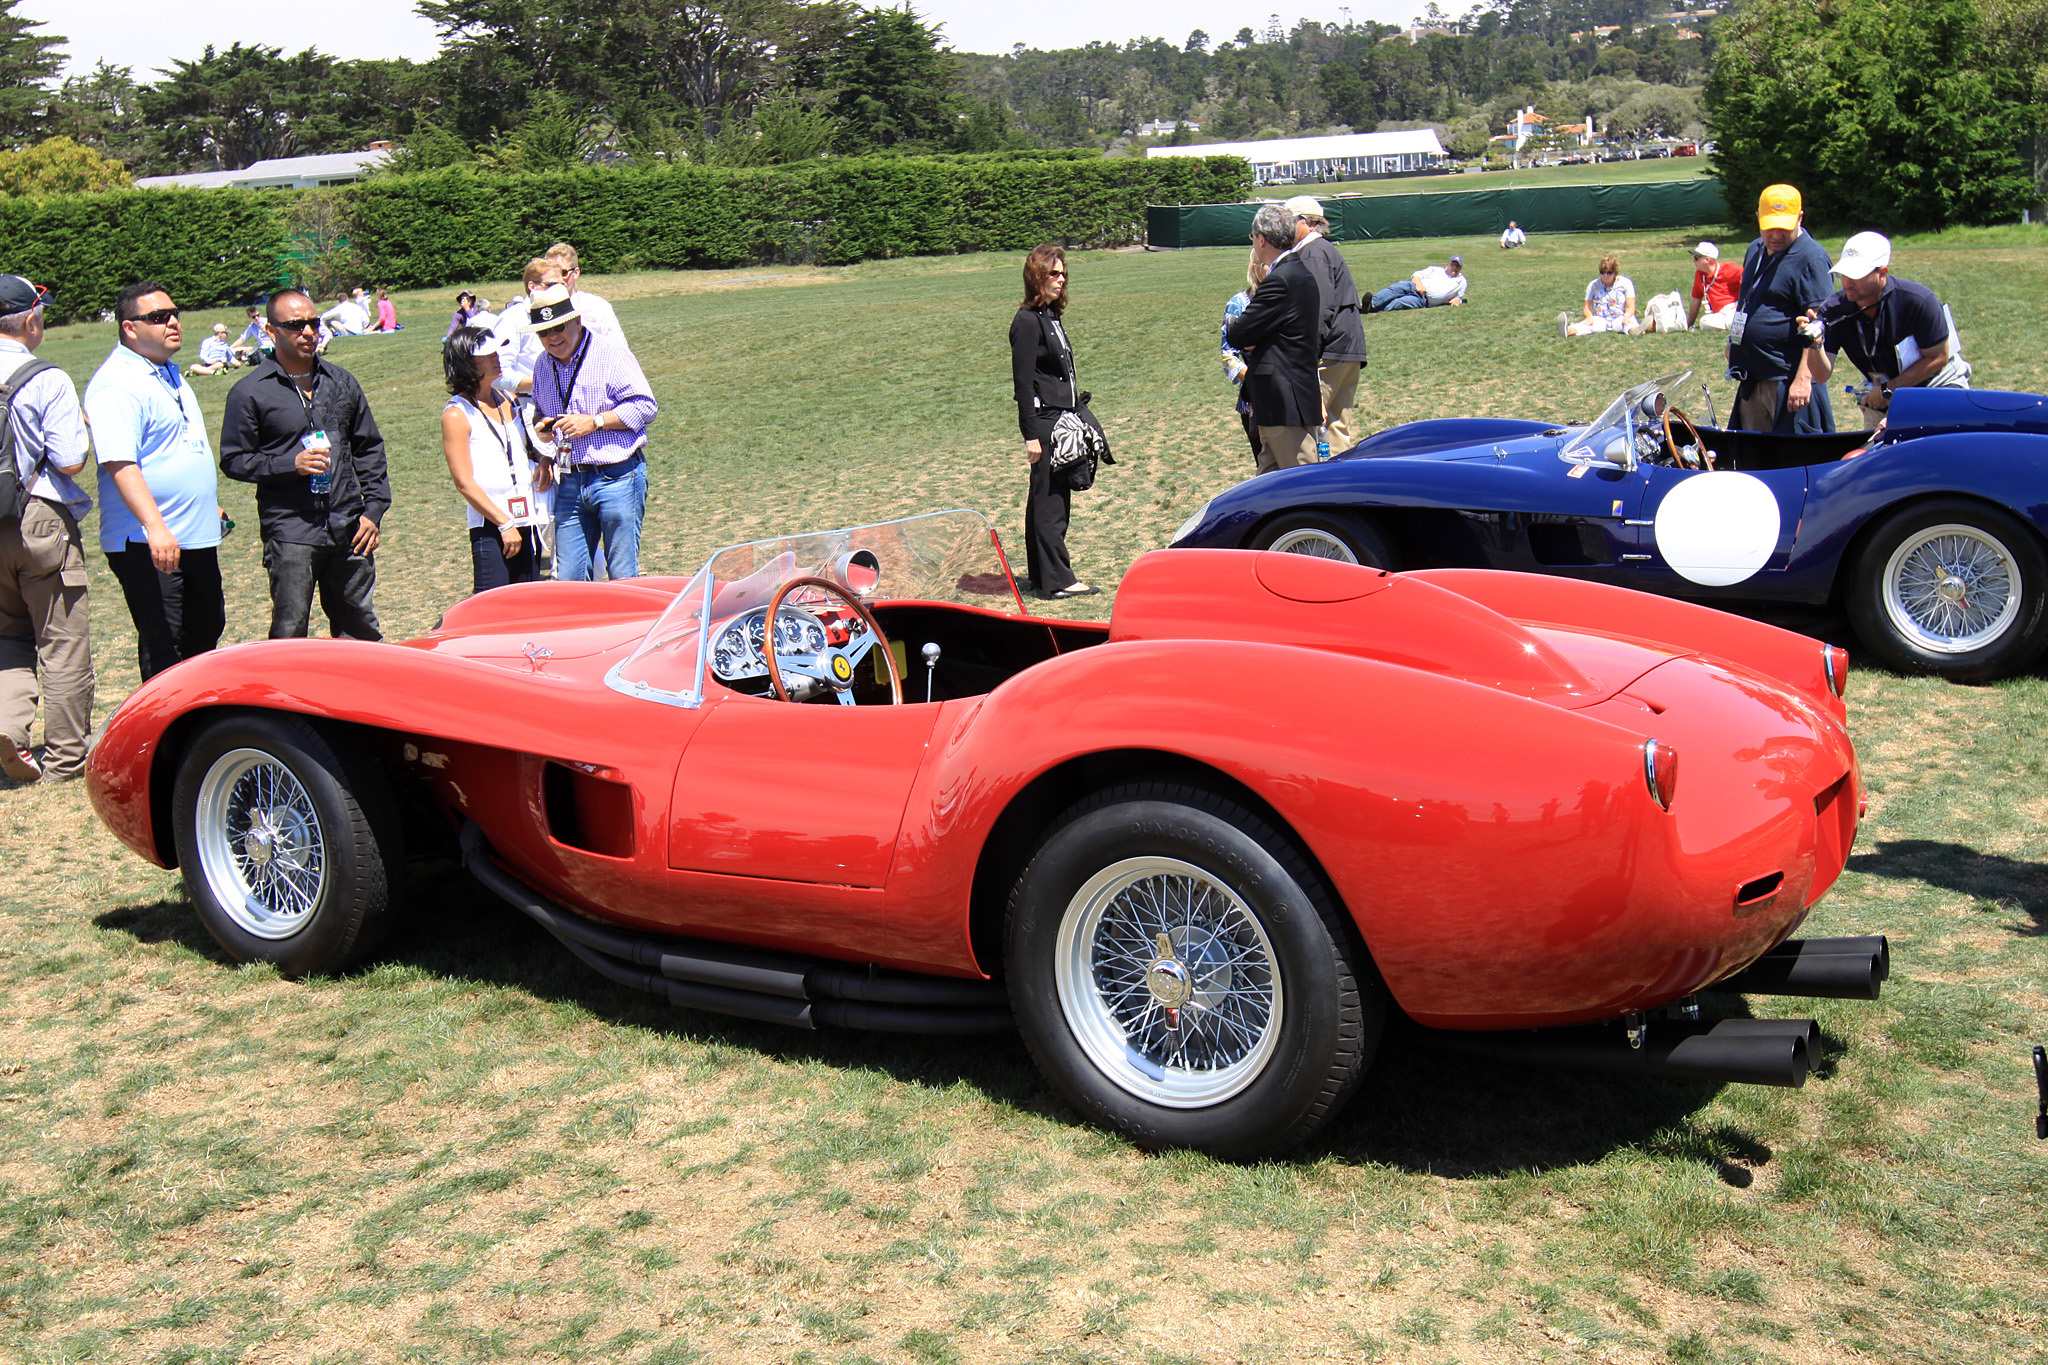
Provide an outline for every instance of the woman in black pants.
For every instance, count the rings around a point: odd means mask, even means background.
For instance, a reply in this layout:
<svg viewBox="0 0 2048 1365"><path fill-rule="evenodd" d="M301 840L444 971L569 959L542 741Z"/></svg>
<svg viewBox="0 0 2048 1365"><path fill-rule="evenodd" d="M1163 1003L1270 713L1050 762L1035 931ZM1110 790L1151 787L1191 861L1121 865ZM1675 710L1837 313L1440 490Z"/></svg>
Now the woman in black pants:
<svg viewBox="0 0 2048 1365"><path fill-rule="evenodd" d="M1079 407L1072 353L1060 319L1067 301L1065 256L1060 246L1044 245L1032 250L1023 265L1024 300L1009 329L1015 394L1030 477L1025 519L1025 539L1030 586L1044 599L1061 599L1095 593L1098 589L1076 580L1065 544L1072 495L1063 477L1056 477L1050 463L1051 432L1060 414Z"/></svg>
<svg viewBox="0 0 2048 1365"><path fill-rule="evenodd" d="M441 417L443 447L451 478L466 504L473 569L473 593L537 578L536 493L552 485L552 463L535 460L516 404L493 387L500 373L499 357L513 342L477 327L457 327L443 342L444 372L450 397Z"/></svg>

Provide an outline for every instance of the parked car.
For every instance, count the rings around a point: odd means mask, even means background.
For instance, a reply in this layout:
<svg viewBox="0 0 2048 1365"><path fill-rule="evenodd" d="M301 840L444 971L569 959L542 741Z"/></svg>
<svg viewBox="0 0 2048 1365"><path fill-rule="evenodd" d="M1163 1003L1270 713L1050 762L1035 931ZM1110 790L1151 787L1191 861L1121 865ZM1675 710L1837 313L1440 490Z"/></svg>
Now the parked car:
<svg viewBox="0 0 2048 1365"><path fill-rule="evenodd" d="M226 953L298 976L360 961L396 916L431 917L401 894L407 854L457 848L475 876L609 979L697 1008L792 1025L967 1033L1018 1028L1049 1079L1080 1112L1143 1143L1255 1156L1309 1136L1339 1111L1378 1047L1388 1007L1471 1042L1503 1028L1595 1064L1789 1085L1803 1081L1816 1039L1811 1021L1693 1023L1650 1015L1710 985L1793 993L1824 957L1837 993L1875 993L1876 949L1818 950L1785 937L1840 873L1861 813L1860 773L1844 724L1841 652L1769 626L1617 589L1486 573L1391 574L1298 555L1166 550L1137 560L1105 625L1028 616L985 519L954 512L724 548L692 577L514 585L460 601L429 634L409 642L265 641L219 650L159 674L117 708L91 752L88 789L99 816L142 857L182 869L197 913Z"/></svg>
<svg viewBox="0 0 2048 1365"><path fill-rule="evenodd" d="M1260 476L1217 497L1187 520L1173 543L1185 547L1281 548L1389 568L1463 566L1514 569L1607 583L1708 602L1842 605L1864 647L1891 666L1969 681L2023 671L2048 647L2048 398L2029 394L1918 388L1896 390L1883 431L1790 437L1698 427L1671 402L1690 371L1630 388L1591 423L1458 419L1421 422L1379 433L1328 463Z"/></svg>
<svg viewBox="0 0 2048 1365"><path fill-rule="evenodd" d="M1699 148L1697 144L1690 142L1679 143L1671 151L1672 156L1687 157L1699 155Z"/></svg>

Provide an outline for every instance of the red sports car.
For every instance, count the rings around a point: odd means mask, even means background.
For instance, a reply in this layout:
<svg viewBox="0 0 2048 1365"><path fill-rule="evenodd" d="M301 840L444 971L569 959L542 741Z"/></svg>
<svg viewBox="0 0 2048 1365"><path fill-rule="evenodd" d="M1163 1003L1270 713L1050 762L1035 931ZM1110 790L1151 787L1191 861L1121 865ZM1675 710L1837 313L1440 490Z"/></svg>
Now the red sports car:
<svg viewBox="0 0 2048 1365"><path fill-rule="evenodd" d="M1859 819L1859 775L1840 700L1847 658L1807 638L1696 606L1594 584L1472 570L1395 574L1291 554L1188 550L1144 555L1123 581L1108 625L1029 617L984 519L952 512L720 550L694 577L511 586L464 600L427 636L399 645L320 640L250 643L188 661L139 688L112 717L91 755L90 794L101 817L145 859L182 869L197 911L228 954L298 974L336 971L369 952L397 912L405 853L457 844L476 875L606 976L693 1007L788 1023L913 1031L1020 1029L1050 1079L1082 1112L1143 1142L1249 1156L1300 1141L1337 1111L1374 1055L1388 1003L1429 1028L1467 1032L1614 1023L1519 1036L1642 1069L1798 1084L1815 1038L1805 1021L1728 1021L1708 1033L1678 1017L1690 995L1716 983L1807 994L1874 994L1883 941L1786 939L1841 870Z"/></svg>

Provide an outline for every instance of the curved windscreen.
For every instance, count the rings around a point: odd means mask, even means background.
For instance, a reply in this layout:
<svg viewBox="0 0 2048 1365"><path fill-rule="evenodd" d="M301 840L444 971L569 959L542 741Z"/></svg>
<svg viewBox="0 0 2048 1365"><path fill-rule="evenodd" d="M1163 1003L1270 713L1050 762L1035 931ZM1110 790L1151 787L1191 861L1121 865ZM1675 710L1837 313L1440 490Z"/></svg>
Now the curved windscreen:
<svg viewBox="0 0 2048 1365"><path fill-rule="evenodd" d="M607 673L607 684L626 694L675 705L696 706L703 697L709 627L767 605L778 589L792 580L809 577L830 579L868 605L901 600L953 603L1023 613L1025 609L991 524L980 513L959 509L863 526L747 542L717 550L652 627L634 653Z"/></svg>
<svg viewBox="0 0 2048 1365"><path fill-rule="evenodd" d="M1643 459L1656 451L1640 452L1634 450L1634 438L1640 422L1660 420L1669 402L1669 395L1694 375L1689 369L1625 389L1594 421L1581 428L1568 429L1559 445L1560 457L1572 462L1602 461L1619 465L1627 464L1631 452Z"/></svg>

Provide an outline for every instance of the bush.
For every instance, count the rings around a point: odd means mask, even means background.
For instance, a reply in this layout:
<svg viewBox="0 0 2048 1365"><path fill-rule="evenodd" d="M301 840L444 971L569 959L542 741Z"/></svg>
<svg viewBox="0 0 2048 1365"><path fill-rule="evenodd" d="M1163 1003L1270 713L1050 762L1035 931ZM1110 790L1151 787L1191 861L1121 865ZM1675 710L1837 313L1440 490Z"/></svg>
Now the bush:
<svg viewBox="0 0 2048 1365"><path fill-rule="evenodd" d="M332 206L317 241L292 255L295 269L325 266L394 287L419 288L517 276L527 260L556 240L571 241L589 271L698 268L795 261L837 264L904 255L1026 249L1047 241L1085 249L1142 242L1146 204L1236 202L1250 191L1249 165L1239 158L1104 159L1098 156L997 153L936 157L879 156L770 167L583 168L547 174L487 175L465 168L374 178L338 190L260 195L234 191L146 191L0 204L0 269L21 271L53 288L70 315L97 314L133 279L158 276L190 307L242 302L275 286L286 267L288 219L309 199Z"/></svg>
<svg viewBox="0 0 2048 1365"><path fill-rule="evenodd" d="M1249 191L1249 167L1237 158L1108 159L996 153L945 157L877 157L811 162L776 168L671 167L642 169L585 169L545 176L486 176L460 171L369 180L343 192L351 208L353 245L368 276L395 285L422 287L515 275L537 248L555 240L573 241L587 269L726 267L777 261L844 263L905 255L1025 249L1047 240L1084 248L1142 241L1146 203L1236 201Z"/></svg>
<svg viewBox="0 0 2048 1365"><path fill-rule="evenodd" d="M54 292L49 312L55 321L98 317L109 310L121 289L142 278L164 280L181 306L200 308L249 302L278 285L285 238L282 196L234 190L127 190L33 199L0 198L0 269L24 275Z"/></svg>

